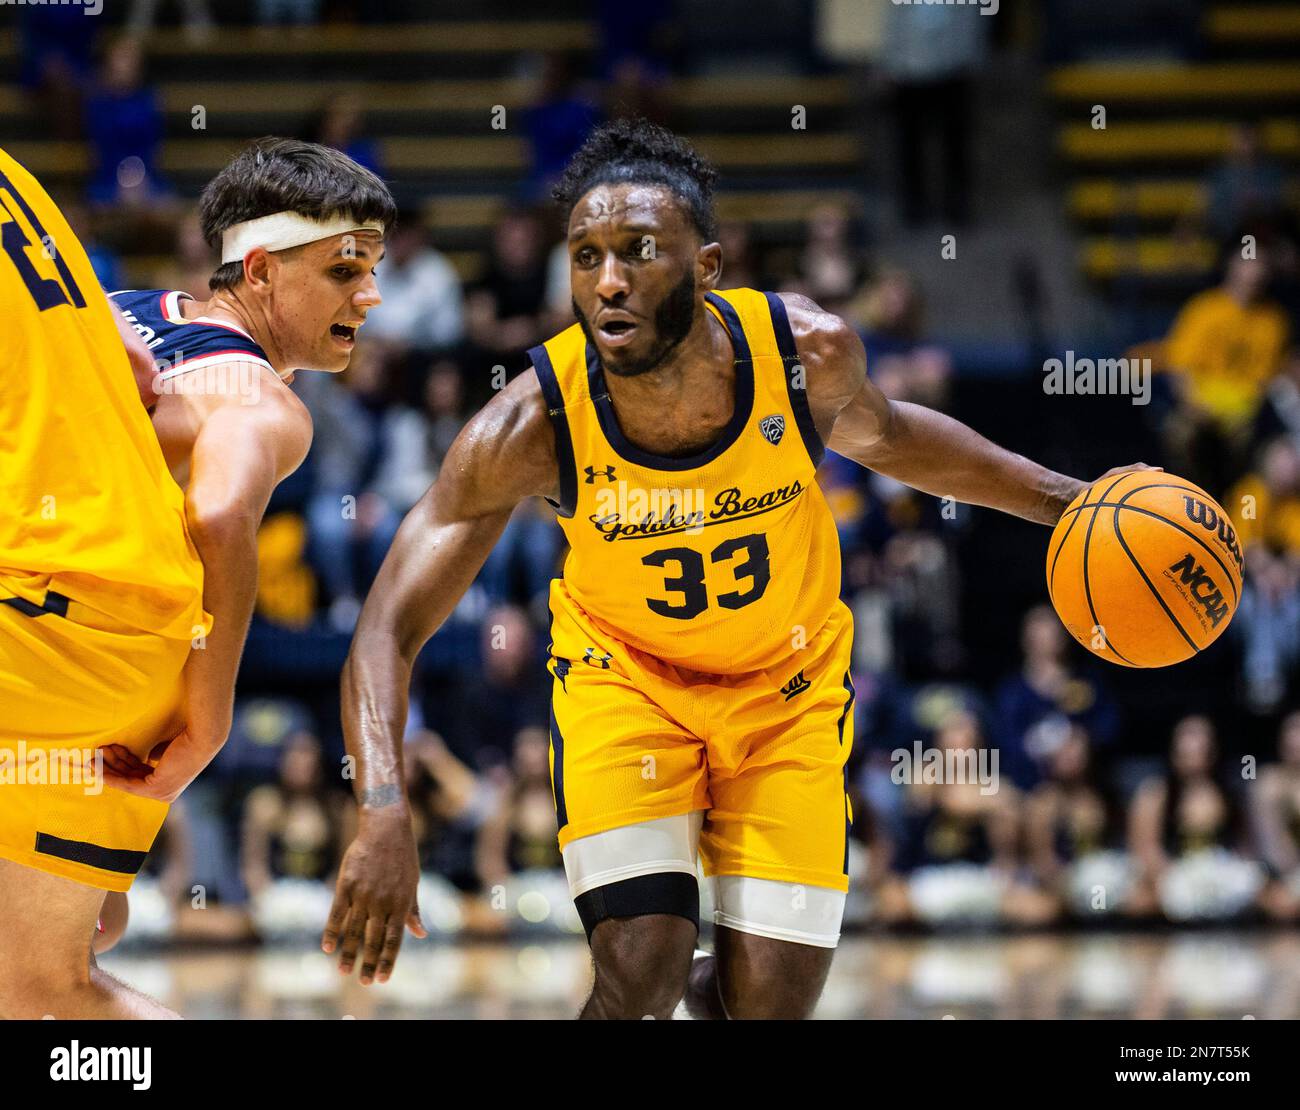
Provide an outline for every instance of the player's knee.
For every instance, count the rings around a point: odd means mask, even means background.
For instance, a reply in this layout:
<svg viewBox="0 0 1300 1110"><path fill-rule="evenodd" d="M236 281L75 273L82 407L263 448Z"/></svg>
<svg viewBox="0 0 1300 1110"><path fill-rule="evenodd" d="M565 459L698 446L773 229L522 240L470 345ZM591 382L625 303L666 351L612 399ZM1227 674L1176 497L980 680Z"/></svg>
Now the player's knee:
<svg viewBox="0 0 1300 1110"><path fill-rule="evenodd" d="M663 914L651 914L633 917L604 919L592 933L592 950L595 972L593 999L604 1016L636 1019L646 1017L669 1018L684 994L697 938L697 929L693 922L683 917Z"/></svg>

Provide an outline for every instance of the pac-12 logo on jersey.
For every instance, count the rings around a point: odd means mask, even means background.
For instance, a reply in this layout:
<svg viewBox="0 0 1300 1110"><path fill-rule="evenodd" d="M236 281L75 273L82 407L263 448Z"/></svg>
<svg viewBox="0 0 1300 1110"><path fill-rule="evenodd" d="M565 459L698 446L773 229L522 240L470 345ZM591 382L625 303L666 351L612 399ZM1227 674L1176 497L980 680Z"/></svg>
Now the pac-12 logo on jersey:
<svg viewBox="0 0 1300 1110"><path fill-rule="evenodd" d="M782 437L785 429L785 422L782 414L771 414L760 421L759 427L762 434L768 442L774 445L778 444Z"/></svg>

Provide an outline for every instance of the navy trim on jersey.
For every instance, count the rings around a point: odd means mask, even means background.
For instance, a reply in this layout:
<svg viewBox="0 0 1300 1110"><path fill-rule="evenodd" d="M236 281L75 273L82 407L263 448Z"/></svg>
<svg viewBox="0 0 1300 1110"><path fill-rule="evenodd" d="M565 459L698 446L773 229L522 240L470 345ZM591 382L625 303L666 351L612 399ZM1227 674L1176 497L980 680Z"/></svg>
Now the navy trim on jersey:
<svg viewBox="0 0 1300 1110"><path fill-rule="evenodd" d="M196 320L175 322L164 316L164 303L172 290L135 290L110 295L120 312L131 314L128 320L145 343L156 363L165 363L167 376L186 373L188 363L200 364L199 360L236 361L246 357L270 365L270 361L260 345L232 325ZM177 301L192 299L185 293ZM202 364L213 365L211 361Z"/></svg>
<svg viewBox="0 0 1300 1110"><path fill-rule="evenodd" d="M45 832L37 832L34 847L36 853L62 859L118 874L137 875L145 860L147 852L110 848L89 842L64 839Z"/></svg>
<svg viewBox="0 0 1300 1110"><path fill-rule="evenodd" d="M625 437L618 423L607 388L603 368L596 348L588 341L586 355L590 391L601 427L608 441L618 455L628 462L653 469L669 471L682 471L698 468L716 459L733 444L747 425L752 411L755 391L752 358L749 345L738 317L731 304L715 293L705 293L707 301L718 309L729 334L735 354L735 400L732 418L716 442L701 452L691 456L676 458L658 455L639 448Z"/></svg>
<svg viewBox="0 0 1300 1110"><path fill-rule="evenodd" d="M825 446L816 428L808 402L806 376L802 388L796 387L794 380L794 369L800 361L785 305L778 294L766 292L776 340L783 362L786 378L788 398L805 446L815 466L819 466L824 456Z"/></svg>
<svg viewBox="0 0 1300 1110"><path fill-rule="evenodd" d="M846 762L843 769L845 816L843 866L843 874L848 874L850 836L852 823L849 817L848 786L847 775L848 767ZM855 692L850 673L846 671L843 684L848 696L838 722L839 745L843 746L845 722L853 706L855 699Z"/></svg>
<svg viewBox="0 0 1300 1110"><path fill-rule="evenodd" d="M550 736L553 753L553 789L558 828L561 829L568 824L567 807L564 791L564 740L557 721L553 705L554 693L552 693L552 705L550 711Z"/></svg>
<svg viewBox="0 0 1300 1110"><path fill-rule="evenodd" d="M577 499L576 464L571 433L565 411L564 398L548 353L542 344L528 351L540 384L555 434L560 490L559 504L546 497L560 517L571 518L575 515Z"/></svg>
<svg viewBox="0 0 1300 1110"><path fill-rule="evenodd" d="M69 598L54 591L47 591L43 604L37 605L17 596L8 598L0 599L0 605L10 606L23 615L34 619L49 614L61 617L66 617L68 610Z"/></svg>

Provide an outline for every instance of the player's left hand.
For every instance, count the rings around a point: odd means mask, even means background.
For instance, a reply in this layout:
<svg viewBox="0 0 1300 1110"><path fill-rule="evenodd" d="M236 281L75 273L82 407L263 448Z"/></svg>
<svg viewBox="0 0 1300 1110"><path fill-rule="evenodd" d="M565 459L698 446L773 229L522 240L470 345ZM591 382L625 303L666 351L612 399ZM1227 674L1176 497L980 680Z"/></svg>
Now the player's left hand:
<svg viewBox="0 0 1300 1110"><path fill-rule="evenodd" d="M1153 466L1140 462L1139 463L1123 465L1112 468L1096 479L1097 482L1123 473L1137 471L1162 471L1163 467L1157 466Z"/></svg>

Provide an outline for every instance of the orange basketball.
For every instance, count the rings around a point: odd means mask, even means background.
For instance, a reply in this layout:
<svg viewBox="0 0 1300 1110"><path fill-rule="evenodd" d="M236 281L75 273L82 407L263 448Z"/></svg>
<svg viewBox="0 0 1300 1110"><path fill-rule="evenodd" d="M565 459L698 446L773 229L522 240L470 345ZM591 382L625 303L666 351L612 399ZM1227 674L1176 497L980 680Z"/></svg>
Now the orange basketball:
<svg viewBox="0 0 1300 1110"><path fill-rule="evenodd" d="M1177 476L1158 471L1136 471L1106 478L1089 487L1069 505L1056 525L1049 544L1046 569L1049 594L1059 617L1077 641L1100 657L1125 666L1151 668L1181 662L1211 644L1229 624L1240 600L1243 559L1234 529L1225 511L1199 487Z"/></svg>

